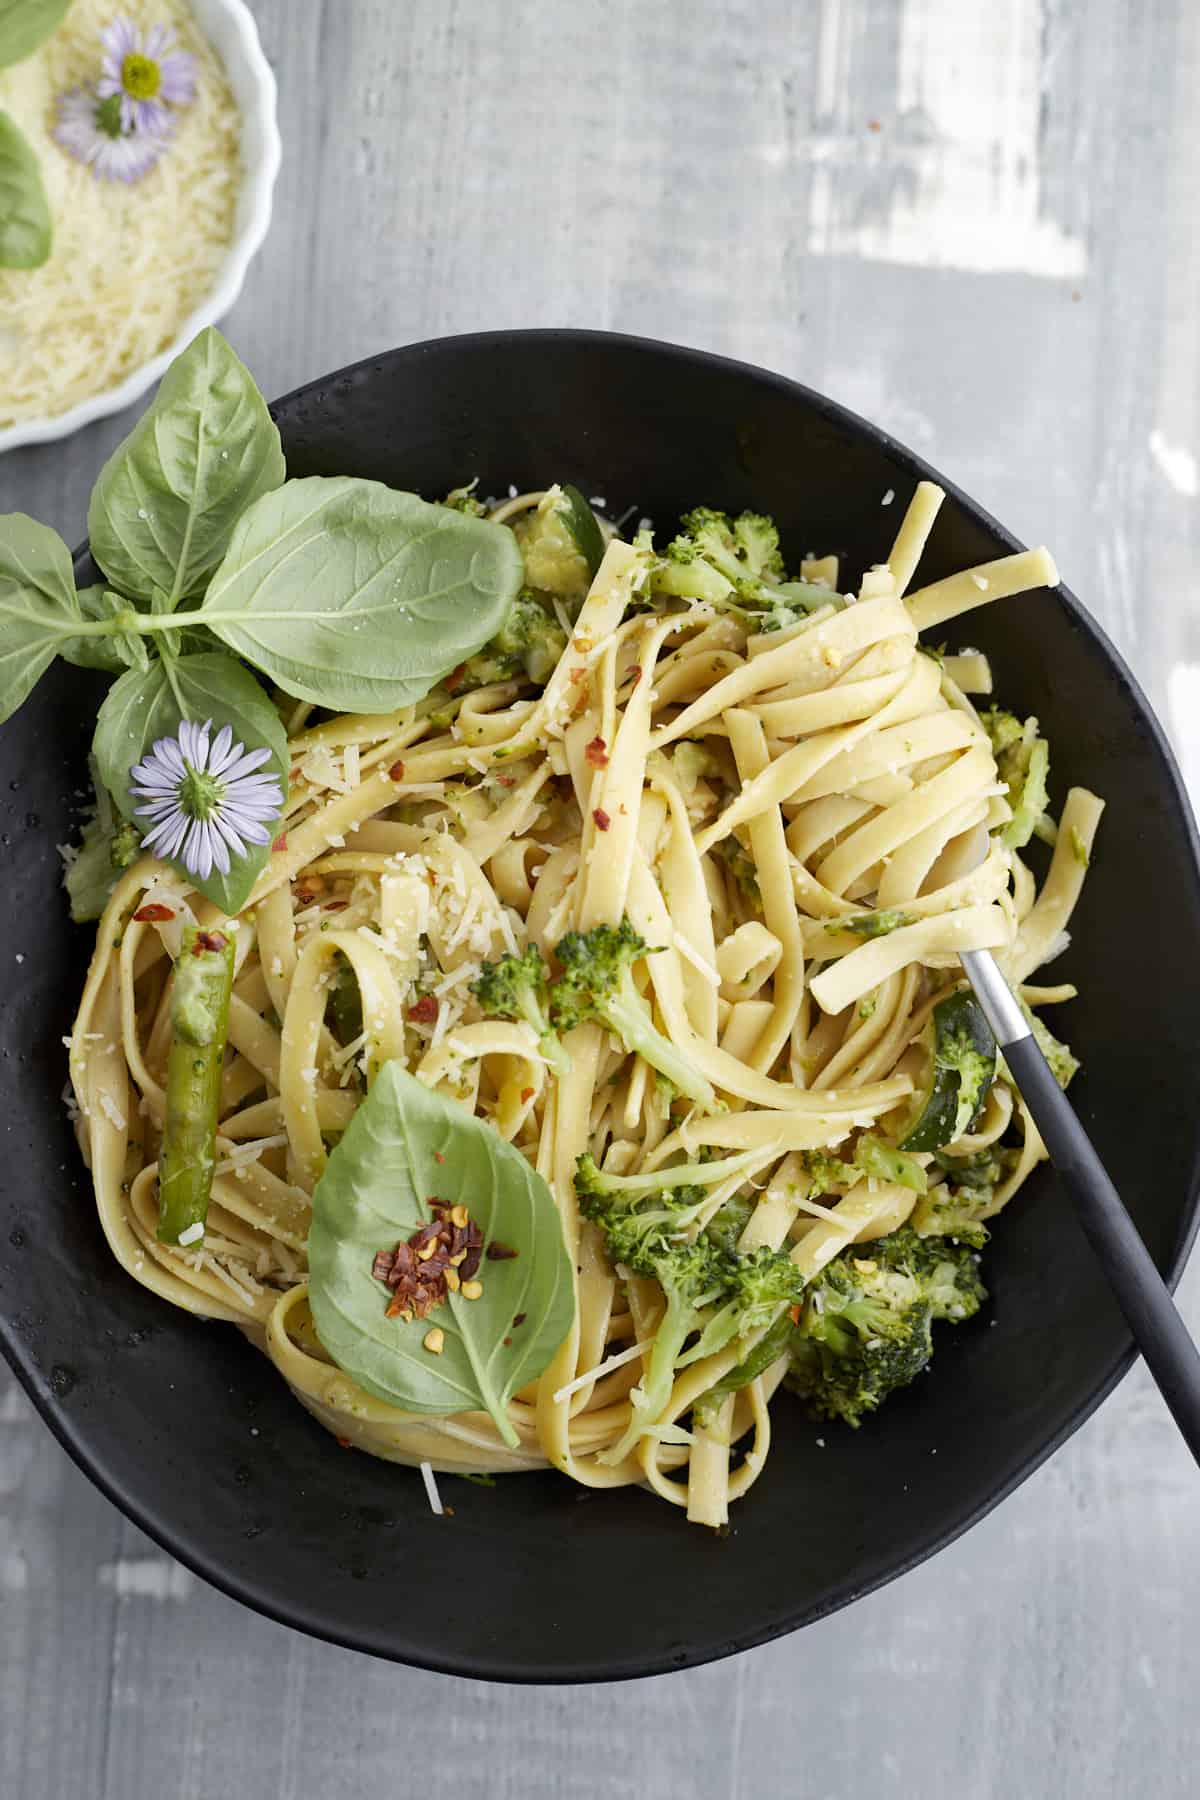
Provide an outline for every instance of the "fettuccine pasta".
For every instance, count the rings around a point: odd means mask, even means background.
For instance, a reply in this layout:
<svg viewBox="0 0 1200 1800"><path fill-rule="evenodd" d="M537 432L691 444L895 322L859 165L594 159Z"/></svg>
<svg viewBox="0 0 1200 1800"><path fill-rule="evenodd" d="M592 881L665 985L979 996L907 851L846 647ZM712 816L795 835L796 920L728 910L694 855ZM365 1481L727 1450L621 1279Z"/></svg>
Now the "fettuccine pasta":
<svg viewBox="0 0 1200 1800"><path fill-rule="evenodd" d="M990 948L1030 1005L1068 1000L1074 989L1029 984L1064 944L1102 806L1093 794L1073 788L1056 825L1009 757L1018 739L973 700L990 694L990 668L978 651L942 657L921 645L919 631L1057 577L1046 551L1022 552L924 587L913 584L942 494L921 483L887 561L843 595L834 558L804 565L787 622L686 592L689 566L611 531L593 579L553 566L537 530L559 490L521 495L492 510L523 538L528 575L558 638L541 678L488 667L457 672L425 699L391 716L324 716L287 702L292 776L282 830L248 904L234 921L235 961L211 1200L203 1241L187 1248L158 1241L156 1193L173 968L183 926L227 924L167 865L145 856L121 877L107 907L71 1040L71 1079L102 1226L115 1256L134 1278L180 1308L237 1325L275 1364L299 1401L338 1438L383 1459L463 1474L553 1468L590 1488L642 1483L695 1520L717 1527L763 1472L789 1350L698 1409L768 1335L763 1325L678 1368L660 1411L639 1421L640 1387L665 1308L659 1283L624 1266L578 1202L579 1157L622 1176L728 1161L687 1232L734 1219L736 1254L783 1251L802 1283L902 1229L950 1238L1002 1210L1045 1154L1002 1063L968 1128L933 1151L897 1148L922 1099L923 1057L938 1003L962 992L961 951ZM575 1321L542 1376L508 1403L515 1449L485 1413L410 1415L365 1392L331 1360L314 1330L305 1273L311 1195L377 1070L394 1059L514 1144L551 1186L575 1276ZM536 945L552 970L563 937L625 922L651 947L633 971L656 1027L714 1098L697 1104L596 1021L563 1034L570 1068L555 1074L529 1025L487 1014L473 990L484 964ZM330 1004L339 982L356 990L359 1029L339 1033ZM862 1139L896 1148L895 1179L863 1156ZM1040 887L1025 845L1054 839Z"/></svg>

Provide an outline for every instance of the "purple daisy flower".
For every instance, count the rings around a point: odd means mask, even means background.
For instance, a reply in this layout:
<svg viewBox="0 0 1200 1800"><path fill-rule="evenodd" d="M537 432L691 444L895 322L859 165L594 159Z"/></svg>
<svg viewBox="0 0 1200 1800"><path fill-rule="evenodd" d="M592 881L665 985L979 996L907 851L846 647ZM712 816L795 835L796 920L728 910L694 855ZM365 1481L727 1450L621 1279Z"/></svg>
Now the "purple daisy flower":
<svg viewBox="0 0 1200 1800"><path fill-rule="evenodd" d="M188 103L195 98L195 59L191 54L172 48L176 41L175 31L167 25L153 25L143 36L131 18L120 16L101 32L104 54L97 90L102 98L119 97L122 126L126 133L145 133L162 137L169 134L172 124L169 107Z"/></svg>
<svg viewBox="0 0 1200 1800"><path fill-rule="evenodd" d="M57 118L52 134L56 142L77 160L89 164L97 178L132 183L147 174L156 164L166 147L165 139L148 135L128 134L122 130L119 101L112 97L101 99L93 87L78 87L58 96Z"/></svg>
<svg viewBox="0 0 1200 1800"><path fill-rule="evenodd" d="M267 845L284 800L277 777L255 773L271 756L266 747L248 752L226 724L211 738L212 720L201 725L183 720L175 737L156 740L149 755L131 770L131 793L141 801L135 813L151 822L142 845L164 859L179 861L194 879L205 880L215 867L223 876L229 873L231 856L244 857L249 845Z"/></svg>

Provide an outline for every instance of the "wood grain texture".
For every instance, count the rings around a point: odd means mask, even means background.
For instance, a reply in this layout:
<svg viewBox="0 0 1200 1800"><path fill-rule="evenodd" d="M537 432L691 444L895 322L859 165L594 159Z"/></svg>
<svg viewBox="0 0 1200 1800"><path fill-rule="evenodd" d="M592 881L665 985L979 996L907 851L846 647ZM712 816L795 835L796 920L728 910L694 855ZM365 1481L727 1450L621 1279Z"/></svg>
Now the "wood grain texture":
<svg viewBox="0 0 1200 1800"><path fill-rule="evenodd" d="M726 0L490 5L471 0L255 0L280 84L285 157L272 232L226 329L269 393L394 343L472 328L567 323L654 334L766 363L835 395L929 456L1027 541L1045 540L1169 718L1200 781L1200 612L1194 594L1200 353L1197 336L1200 10L1183 0L1132 9L1116 0ZM967 1538L897 1584L803 1634L715 1668L602 1690L520 1691L449 1682L313 1643L242 1610L171 1563L91 1489L0 1374L0 1793L13 1800L200 1800L247 1792L268 1800L345 1800L406 1784L411 1720L434 1727L441 1750L419 1781L429 1800L630 1800L802 1793L828 1800L914 1795L1070 1800L1195 1793L1200 1516L1194 1467L1140 1369L1063 1452ZM0 460L0 507L28 509L78 538L95 470L130 423L129 415ZM1185 1312L1200 1327L1200 1273L1183 1286Z"/></svg>

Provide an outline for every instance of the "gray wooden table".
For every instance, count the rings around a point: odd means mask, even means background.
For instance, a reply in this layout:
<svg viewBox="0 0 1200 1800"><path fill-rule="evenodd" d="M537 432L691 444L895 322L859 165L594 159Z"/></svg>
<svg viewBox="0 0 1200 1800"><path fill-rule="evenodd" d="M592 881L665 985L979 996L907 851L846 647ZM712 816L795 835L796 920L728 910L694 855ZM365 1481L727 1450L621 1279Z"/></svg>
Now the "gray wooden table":
<svg viewBox="0 0 1200 1800"><path fill-rule="evenodd" d="M828 391L926 453L1027 541L1043 540L1138 671L1200 783L1200 609L1196 602L1200 339L1197 334L1200 10L1189 0L665 0L547 5L545 0L257 0L255 11L280 78L285 157L272 235L226 328L268 393L403 340L474 328L565 323L647 333L758 360ZM230 1794L333 1800L405 1787L411 1724L434 1725L440 1754L418 1779L429 1797L757 1796L1168 1797L1196 1794L1200 1484L1147 1378L1138 1370L1062 1453L966 1539L901 1582L804 1634L711 1669L603 1690L520 1691L448 1682L317 1644L244 1611L173 1564L90 1488L0 1373L0 1792L12 1800L203 1800ZM25 508L78 538L92 476L129 419L0 460L0 509ZM1200 1278L1181 1290L1193 1324L1200 1327Z"/></svg>

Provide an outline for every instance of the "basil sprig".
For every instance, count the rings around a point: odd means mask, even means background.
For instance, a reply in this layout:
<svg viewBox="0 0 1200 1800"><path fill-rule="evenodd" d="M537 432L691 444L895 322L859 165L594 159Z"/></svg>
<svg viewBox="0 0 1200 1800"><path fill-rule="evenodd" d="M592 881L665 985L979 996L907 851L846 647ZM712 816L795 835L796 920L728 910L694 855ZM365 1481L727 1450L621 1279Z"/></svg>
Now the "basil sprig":
<svg viewBox="0 0 1200 1800"><path fill-rule="evenodd" d="M120 813L133 816L128 773L159 737L174 735L183 719L228 726L246 749L265 748L285 790L288 760L279 711L249 670L258 670L285 694L333 710L387 713L417 700L500 630L522 584L521 553L509 529L351 475L288 480L278 431L253 379L223 337L210 327L172 363L150 408L105 465L93 491L88 518L92 553L106 580L76 591L69 549L56 533L21 514L0 515L0 721L12 715L56 657L120 676L98 714L95 761ZM244 903L267 853L255 849L196 885L228 912Z"/></svg>
<svg viewBox="0 0 1200 1800"><path fill-rule="evenodd" d="M478 1408L490 1413L503 1440L514 1448L519 1440L506 1411L510 1396L542 1373L573 1322L575 1302L572 1275L557 1207L548 1185L518 1150L463 1106L430 1090L395 1061L385 1064L335 1150L314 1192L309 1247L309 1300L318 1337L335 1362L369 1393L409 1413L452 1414ZM486 1242L508 1246L504 1260L484 1259L477 1284L467 1284L424 1319L388 1316L389 1293L373 1275L375 1257L431 1221L430 1197L465 1201ZM439 1326L441 1347L435 1354L426 1342L428 1332Z"/></svg>

